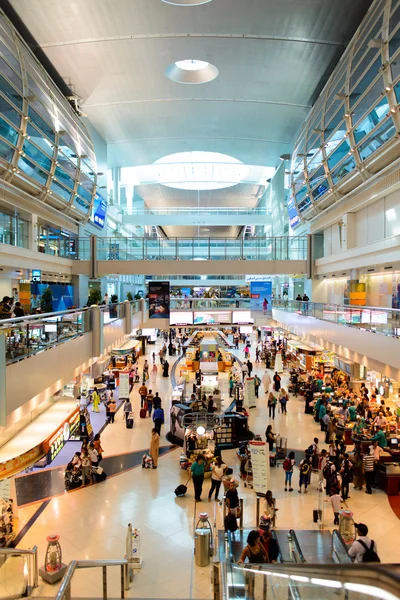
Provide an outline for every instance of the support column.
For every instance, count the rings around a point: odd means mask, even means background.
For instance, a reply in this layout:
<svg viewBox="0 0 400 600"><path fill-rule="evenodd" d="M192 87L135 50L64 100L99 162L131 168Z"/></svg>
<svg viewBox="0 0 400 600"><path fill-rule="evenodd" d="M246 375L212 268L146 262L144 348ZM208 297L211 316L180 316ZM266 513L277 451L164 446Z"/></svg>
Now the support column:
<svg viewBox="0 0 400 600"><path fill-rule="evenodd" d="M36 252L38 251L38 238L39 234L38 227L38 220L37 215L33 214L31 216L31 220L29 224L29 249Z"/></svg>
<svg viewBox="0 0 400 600"><path fill-rule="evenodd" d="M78 274L80 275L73 275L72 278L73 292L74 296L73 297L74 305L78 307L82 307L86 304L88 299L89 283L89 276Z"/></svg>
<svg viewBox="0 0 400 600"><path fill-rule="evenodd" d="M342 216L341 235L341 240L342 244L341 247L343 251L356 247L356 213L347 213Z"/></svg>
<svg viewBox="0 0 400 600"><path fill-rule="evenodd" d="M92 343L92 357L98 357L102 355L104 350L103 337L103 316L100 310L99 306L95 305L90 307L91 319Z"/></svg>
<svg viewBox="0 0 400 600"><path fill-rule="evenodd" d="M0 426L6 426L7 407L6 402L6 337L4 334L0 334Z"/></svg>
<svg viewBox="0 0 400 600"><path fill-rule="evenodd" d="M117 167L112 169L113 192L113 205L117 207L120 203L119 184L120 186L120 168Z"/></svg>
<svg viewBox="0 0 400 600"><path fill-rule="evenodd" d="M127 300L125 300L124 303L125 328L125 333L126 335L130 335L132 331L132 307L131 303Z"/></svg>

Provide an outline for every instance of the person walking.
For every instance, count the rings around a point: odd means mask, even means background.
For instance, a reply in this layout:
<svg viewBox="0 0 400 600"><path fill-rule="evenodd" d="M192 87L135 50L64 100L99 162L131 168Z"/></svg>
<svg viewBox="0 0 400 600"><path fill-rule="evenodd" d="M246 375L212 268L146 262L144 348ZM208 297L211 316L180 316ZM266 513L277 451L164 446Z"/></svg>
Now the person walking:
<svg viewBox="0 0 400 600"><path fill-rule="evenodd" d="M97 451L98 452L99 462L101 462L103 453L104 453L103 449L101 445L100 433L97 433L94 437L93 443L94 447Z"/></svg>
<svg viewBox="0 0 400 600"><path fill-rule="evenodd" d="M161 427L164 423L164 413L163 408L159 407L154 410L153 415L153 419L154 427L156 431L160 436L161 433Z"/></svg>
<svg viewBox="0 0 400 600"><path fill-rule="evenodd" d="M264 515L266 519L270 521L271 527L275 527L276 519L277 516L276 513L278 509L276 507L276 500L273 496L271 490L267 490L265 497L264 508Z"/></svg>
<svg viewBox="0 0 400 600"><path fill-rule="evenodd" d="M156 392L154 397L153 400L153 409L160 408L162 403L161 399L158 392Z"/></svg>
<svg viewBox="0 0 400 600"><path fill-rule="evenodd" d="M268 300L265 298L264 298L262 306L263 310L263 314L265 315L267 311L268 307Z"/></svg>
<svg viewBox="0 0 400 600"><path fill-rule="evenodd" d="M251 377L253 368L253 365L249 358L249 360L247 361L248 371L248 376Z"/></svg>
<svg viewBox="0 0 400 600"><path fill-rule="evenodd" d="M124 417L125 421L127 421L129 417L129 415L132 411L132 405L130 400L128 399L126 399L124 406Z"/></svg>
<svg viewBox="0 0 400 600"><path fill-rule="evenodd" d="M208 496L209 501L211 500L213 492L215 491L215 500L217 501L219 500L218 496L222 481L222 478L228 466L224 464L220 456L216 458L216 463L212 470L211 481L211 487Z"/></svg>
<svg viewBox="0 0 400 600"><path fill-rule="evenodd" d="M242 379L243 383L244 381L248 375L248 366L246 362L244 362L242 366Z"/></svg>
<svg viewBox="0 0 400 600"><path fill-rule="evenodd" d="M286 390L282 388L280 391L279 402L280 402L281 410L282 414L287 414L287 402L289 401L289 397L287 392Z"/></svg>
<svg viewBox="0 0 400 600"><path fill-rule="evenodd" d="M169 363L167 359L165 359L163 365L163 377L169 377Z"/></svg>
<svg viewBox="0 0 400 600"><path fill-rule="evenodd" d="M344 459L342 463L340 471L342 480L342 496L344 502L349 498L349 486L353 479L353 473L354 467L353 463L349 460L349 456L346 452L344 455Z"/></svg>
<svg viewBox="0 0 400 600"><path fill-rule="evenodd" d="M276 371L273 378L274 384L274 390L277 392L279 392L281 387L281 378L278 373L277 371Z"/></svg>
<svg viewBox="0 0 400 600"><path fill-rule="evenodd" d="M158 372L158 368L155 362L154 361L152 368L152 382L153 384L156 383L156 380Z"/></svg>
<svg viewBox="0 0 400 600"><path fill-rule="evenodd" d="M295 462L295 454L292 450L284 461L283 466L283 468L285 472L285 484L284 491L287 491L287 486L289 486L289 492L293 492L292 483L292 479Z"/></svg>
<svg viewBox="0 0 400 600"><path fill-rule="evenodd" d="M330 500L332 507L332 508L334 515L334 525L339 525L339 515L341 508L341 504L343 501L342 497L340 496L339 491L336 487L331 490Z"/></svg>
<svg viewBox="0 0 400 600"><path fill-rule="evenodd" d="M151 389L150 389L146 397L147 408L148 412L148 416L151 417L152 412L153 408L153 404L154 396Z"/></svg>
<svg viewBox="0 0 400 600"><path fill-rule="evenodd" d="M374 475L375 459L373 445L370 449L370 453L365 455L363 458L363 466L366 484L366 494L372 494L372 486L374 482Z"/></svg>
<svg viewBox="0 0 400 600"><path fill-rule="evenodd" d="M240 503L238 494L237 489L237 485L234 479L231 479L229 488L225 494L226 504L227 509L231 513L237 518L239 517L239 507Z"/></svg>
<svg viewBox="0 0 400 600"><path fill-rule="evenodd" d="M100 397L96 387L94 387L94 390L92 394L92 412L99 412Z"/></svg>
<svg viewBox="0 0 400 600"><path fill-rule="evenodd" d="M143 383L140 387L138 391L140 395L141 399L141 408L143 408L145 403L148 392L148 390L147 386Z"/></svg>
<svg viewBox="0 0 400 600"><path fill-rule="evenodd" d="M158 465L159 452L160 436L159 434L155 428L152 429L152 434L150 446L149 453L153 461L153 469L156 469Z"/></svg>
<svg viewBox="0 0 400 600"><path fill-rule="evenodd" d="M271 382L271 378L269 373L266 369L265 371L262 378L262 383L264 387L265 393L266 395L269 391L269 390Z"/></svg>
<svg viewBox="0 0 400 600"><path fill-rule="evenodd" d="M109 404L108 408L110 419L110 423L114 423L115 415L117 407L116 403L114 398L112 397Z"/></svg>
<svg viewBox="0 0 400 600"><path fill-rule="evenodd" d="M272 429L272 425L268 425L265 433L266 439L266 441L269 445L269 452L272 452L274 444L275 444L276 438L275 434L274 434Z"/></svg>
<svg viewBox="0 0 400 600"><path fill-rule="evenodd" d="M232 373L231 375L230 373L229 380L229 397L231 397L233 396L233 392L235 384Z"/></svg>
<svg viewBox="0 0 400 600"><path fill-rule="evenodd" d="M149 367L147 359L146 359L144 363L143 370L143 381L147 381L149 378Z"/></svg>
<svg viewBox="0 0 400 600"><path fill-rule="evenodd" d="M205 460L204 456L200 453L196 458L196 459L191 466L191 472L193 483L196 503L201 501L202 488L204 480Z"/></svg>
<svg viewBox="0 0 400 600"><path fill-rule="evenodd" d="M93 467L97 467L99 463L99 456L97 451L94 446L93 442L89 444L88 453L88 455L91 461L91 466Z"/></svg>
<svg viewBox="0 0 400 600"><path fill-rule="evenodd" d="M298 492L302 494L302 487L304 484L304 493L308 493L307 489L309 481L309 476L311 469L311 462L310 457L306 457L299 463L299 473L300 471L299 480L299 488Z"/></svg>
<svg viewBox="0 0 400 600"><path fill-rule="evenodd" d="M276 408L277 400L273 393L271 392L269 393L268 402L269 414L269 418L275 419L275 412Z"/></svg>
<svg viewBox="0 0 400 600"><path fill-rule="evenodd" d="M254 380L255 394L256 398L259 398L259 390L261 383L261 381L257 374L254 376Z"/></svg>

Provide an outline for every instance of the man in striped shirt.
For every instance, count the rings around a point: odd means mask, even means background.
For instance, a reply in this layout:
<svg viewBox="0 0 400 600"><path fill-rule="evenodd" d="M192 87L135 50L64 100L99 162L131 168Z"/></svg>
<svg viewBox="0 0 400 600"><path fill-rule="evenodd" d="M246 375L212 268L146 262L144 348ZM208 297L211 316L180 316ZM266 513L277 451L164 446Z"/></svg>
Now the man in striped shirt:
<svg viewBox="0 0 400 600"><path fill-rule="evenodd" d="M370 454L366 454L363 458L363 464L366 483L366 494L372 494L372 490L371 487L374 482L374 475L375 459L374 450L371 446Z"/></svg>

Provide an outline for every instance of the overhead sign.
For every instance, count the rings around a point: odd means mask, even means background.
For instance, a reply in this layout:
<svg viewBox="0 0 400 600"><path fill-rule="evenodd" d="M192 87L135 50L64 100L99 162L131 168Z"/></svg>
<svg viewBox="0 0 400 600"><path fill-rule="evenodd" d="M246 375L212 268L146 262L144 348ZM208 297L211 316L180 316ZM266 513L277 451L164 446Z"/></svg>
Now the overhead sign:
<svg viewBox="0 0 400 600"><path fill-rule="evenodd" d="M92 212L90 220L96 225L101 228L103 228L105 224L105 220L107 211L107 201L98 194L95 194L93 205Z"/></svg>
<svg viewBox="0 0 400 600"><path fill-rule="evenodd" d="M41 270L33 269L32 272L32 280L31 278L32 283L41 283Z"/></svg>
<svg viewBox="0 0 400 600"><path fill-rule="evenodd" d="M247 283L252 282L271 282L271 276L269 275L246 275L245 278L245 280Z"/></svg>

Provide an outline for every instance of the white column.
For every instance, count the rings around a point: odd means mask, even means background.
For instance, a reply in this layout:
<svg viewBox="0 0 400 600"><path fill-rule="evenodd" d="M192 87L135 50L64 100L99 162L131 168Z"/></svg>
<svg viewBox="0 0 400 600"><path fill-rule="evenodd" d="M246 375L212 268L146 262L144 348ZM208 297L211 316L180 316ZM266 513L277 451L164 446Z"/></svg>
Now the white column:
<svg viewBox="0 0 400 600"><path fill-rule="evenodd" d="M31 220L29 226L29 249L36 252L38 248L37 247L38 238L39 234L38 227L38 220L37 215L33 214L31 216Z"/></svg>

